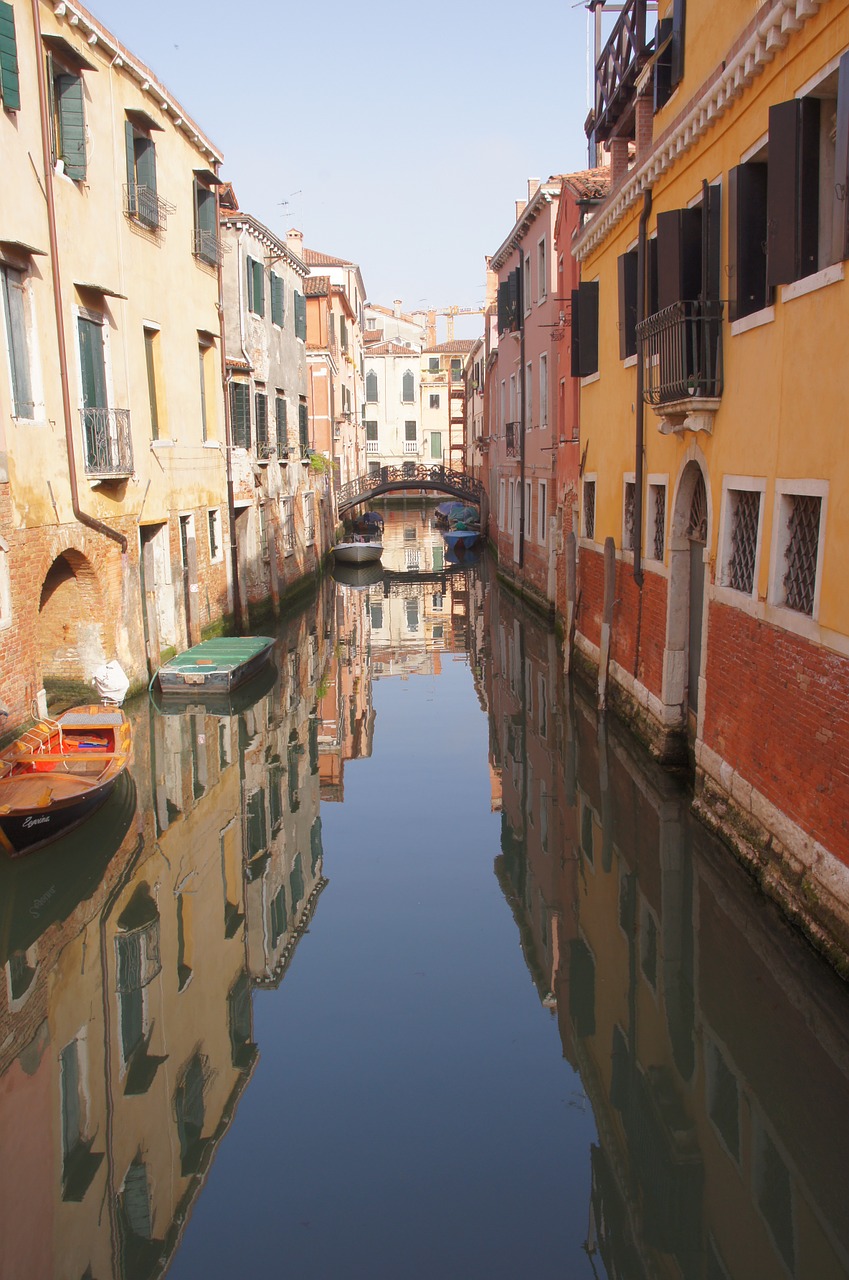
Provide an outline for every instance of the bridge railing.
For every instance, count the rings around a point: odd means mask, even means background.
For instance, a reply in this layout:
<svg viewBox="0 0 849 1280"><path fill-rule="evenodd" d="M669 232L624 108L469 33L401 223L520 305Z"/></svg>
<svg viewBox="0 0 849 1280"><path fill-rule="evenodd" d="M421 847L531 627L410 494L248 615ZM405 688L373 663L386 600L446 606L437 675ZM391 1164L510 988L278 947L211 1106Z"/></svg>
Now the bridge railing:
<svg viewBox="0 0 849 1280"><path fill-rule="evenodd" d="M481 482L464 472L453 470L438 464L431 466L424 464L406 463L396 467L385 466L373 474L359 477L341 486L336 494L339 510L356 504L376 492L386 492L394 489L431 488L468 498L475 503L480 502L483 489Z"/></svg>

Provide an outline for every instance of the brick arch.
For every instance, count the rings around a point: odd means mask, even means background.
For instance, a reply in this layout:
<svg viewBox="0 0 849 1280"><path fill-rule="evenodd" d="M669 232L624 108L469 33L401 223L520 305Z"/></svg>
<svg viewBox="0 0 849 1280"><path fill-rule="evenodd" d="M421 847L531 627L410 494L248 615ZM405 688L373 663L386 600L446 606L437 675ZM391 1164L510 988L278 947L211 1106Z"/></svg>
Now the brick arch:
<svg viewBox="0 0 849 1280"><path fill-rule="evenodd" d="M109 612L100 578L88 557L76 548L68 547L55 556L43 576L39 600L37 639L42 674L44 679L90 680L93 672L108 656L106 620Z"/></svg>

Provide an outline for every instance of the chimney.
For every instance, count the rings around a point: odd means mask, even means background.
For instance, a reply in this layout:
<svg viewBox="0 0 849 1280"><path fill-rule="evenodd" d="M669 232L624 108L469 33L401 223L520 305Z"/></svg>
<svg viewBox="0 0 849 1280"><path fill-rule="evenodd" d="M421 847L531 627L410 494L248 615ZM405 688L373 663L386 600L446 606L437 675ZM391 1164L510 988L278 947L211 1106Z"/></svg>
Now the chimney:
<svg viewBox="0 0 849 1280"><path fill-rule="evenodd" d="M491 265L491 256L487 255L485 260L486 262L486 304L487 308L495 305L497 301L498 281L497 273L492 270Z"/></svg>
<svg viewBox="0 0 849 1280"><path fill-rule="evenodd" d="M435 310L428 310L427 314L426 335L426 347L435 347L437 334L436 329L436 314Z"/></svg>
<svg viewBox="0 0 849 1280"><path fill-rule="evenodd" d="M395 299L393 302L393 306L394 318L399 319L401 315L401 311L402 299Z"/></svg>
<svg viewBox="0 0 849 1280"><path fill-rule="evenodd" d="M530 202L539 189L541 184L540 180L537 178L528 178L528 202Z"/></svg>
<svg viewBox="0 0 849 1280"><path fill-rule="evenodd" d="M299 230L295 228L291 228L287 234L287 244L290 250L299 257L302 257L303 251L303 233Z"/></svg>
<svg viewBox="0 0 849 1280"><path fill-rule="evenodd" d="M515 203L515 220L518 221L525 209L527 204L527 202L523 200L517 200Z"/></svg>

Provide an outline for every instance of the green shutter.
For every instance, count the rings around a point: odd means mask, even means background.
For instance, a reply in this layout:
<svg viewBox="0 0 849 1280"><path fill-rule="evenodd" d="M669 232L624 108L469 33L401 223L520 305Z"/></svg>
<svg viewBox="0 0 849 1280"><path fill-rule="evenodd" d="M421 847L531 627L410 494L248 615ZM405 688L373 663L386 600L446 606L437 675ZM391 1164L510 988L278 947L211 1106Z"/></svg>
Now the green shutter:
<svg viewBox="0 0 849 1280"><path fill-rule="evenodd" d="M274 324L283 327L285 311L284 306L284 280L272 271L270 275L271 293L271 317Z"/></svg>
<svg viewBox="0 0 849 1280"><path fill-rule="evenodd" d="M86 178L86 156L82 82L80 75L61 73L55 76L54 88L59 124L59 157L63 160L65 174L77 182Z"/></svg>
<svg viewBox="0 0 849 1280"><path fill-rule="evenodd" d="M299 292L295 290L294 295L295 331L296 338L306 341L306 298Z"/></svg>
<svg viewBox="0 0 849 1280"><path fill-rule="evenodd" d="M267 446L268 439L267 424L267 394L258 391L255 395L255 409L256 439L257 447L263 446Z"/></svg>
<svg viewBox="0 0 849 1280"><path fill-rule="evenodd" d="M264 306L265 289L264 286L264 271L263 264L258 261L253 261L253 309L256 314L263 317L265 313Z"/></svg>
<svg viewBox="0 0 849 1280"><path fill-rule="evenodd" d="M139 186L143 186L153 193L157 191L155 157L155 145L151 139L142 135L135 138L136 165L137 181Z"/></svg>
<svg viewBox="0 0 849 1280"><path fill-rule="evenodd" d="M231 429L233 446L249 449L251 443L250 390L248 384L244 383L230 382Z"/></svg>
<svg viewBox="0 0 849 1280"><path fill-rule="evenodd" d="M309 448L308 417L307 405L302 402L298 405L299 421L299 430L300 444L302 452L306 452Z"/></svg>
<svg viewBox="0 0 849 1280"><path fill-rule="evenodd" d="M127 184L127 195L126 210L128 214L133 215L137 212L135 155L135 131L130 121L125 121L125 140Z"/></svg>
<svg viewBox="0 0 849 1280"><path fill-rule="evenodd" d="M34 418L34 405L30 375L24 304L24 277L22 273L6 267L0 267L0 280L2 284L3 300L12 379L13 409L15 416L30 419Z"/></svg>
<svg viewBox="0 0 849 1280"><path fill-rule="evenodd" d="M252 312L254 311L254 301L253 297L254 285L254 271L253 273L254 261L249 255L246 259L247 300L247 309Z"/></svg>
<svg viewBox="0 0 849 1280"><path fill-rule="evenodd" d="M10 3L1 2L0 7L0 94L5 110L18 110L20 106L19 78L13 8Z"/></svg>
<svg viewBox="0 0 849 1280"><path fill-rule="evenodd" d="M276 426L278 451L285 451L288 447L287 412L287 404L284 396L276 396Z"/></svg>

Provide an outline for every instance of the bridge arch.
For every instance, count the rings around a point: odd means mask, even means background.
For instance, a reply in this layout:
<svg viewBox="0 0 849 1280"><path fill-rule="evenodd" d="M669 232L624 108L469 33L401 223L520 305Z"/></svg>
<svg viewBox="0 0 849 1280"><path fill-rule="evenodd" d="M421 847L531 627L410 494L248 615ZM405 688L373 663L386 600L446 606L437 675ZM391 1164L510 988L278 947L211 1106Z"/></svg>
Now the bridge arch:
<svg viewBox="0 0 849 1280"><path fill-rule="evenodd" d="M373 474L359 477L340 487L337 494L337 507L340 515L345 515L356 507L384 494L423 489L456 497L471 504L480 505L483 494L482 483L464 472L451 470L441 465L430 466L411 462L398 466L385 466Z"/></svg>

